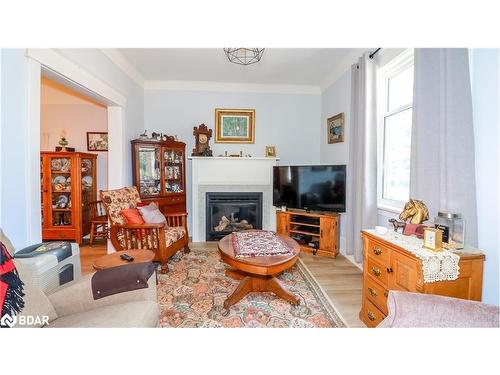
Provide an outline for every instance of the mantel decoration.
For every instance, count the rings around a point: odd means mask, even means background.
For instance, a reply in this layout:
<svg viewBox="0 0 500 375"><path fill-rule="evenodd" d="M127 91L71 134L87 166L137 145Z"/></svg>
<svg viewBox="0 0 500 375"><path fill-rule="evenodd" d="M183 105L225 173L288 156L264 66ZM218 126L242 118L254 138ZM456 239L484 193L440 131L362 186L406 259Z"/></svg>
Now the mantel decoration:
<svg viewBox="0 0 500 375"><path fill-rule="evenodd" d="M255 109L215 109L215 143L254 143L255 121Z"/></svg>
<svg viewBox="0 0 500 375"><path fill-rule="evenodd" d="M276 150L275 146L266 146L265 149L265 156L268 157L276 157Z"/></svg>
<svg viewBox="0 0 500 375"><path fill-rule="evenodd" d="M344 113L340 113L327 119L328 144L339 143L344 141Z"/></svg>
<svg viewBox="0 0 500 375"><path fill-rule="evenodd" d="M261 59L265 48L224 48L224 51L229 61L236 64L243 65L250 65L259 62Z"/></svg>
<svg viewBox="0 0 500 375"><path fill-rule="evenodd" d="M213 156L212 151L209 145L209 141L212 136L212 129L208 129L205 124L202 124L197 127L193 127L193 134L195 137L195 147L192 152L192 156Z"/></svg>

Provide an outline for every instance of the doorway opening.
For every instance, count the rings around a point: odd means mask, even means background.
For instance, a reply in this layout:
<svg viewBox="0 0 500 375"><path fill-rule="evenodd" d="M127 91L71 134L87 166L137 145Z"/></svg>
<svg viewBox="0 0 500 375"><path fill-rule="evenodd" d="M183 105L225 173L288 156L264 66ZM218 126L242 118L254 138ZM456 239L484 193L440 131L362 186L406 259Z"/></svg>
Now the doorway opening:
<svg viewBox="0 0 500 375"><path fill-rule="evenodd" d="M42 73L40 87L40 143L41 223L43 240L72 240L80 244L88 243L90 237L101 242L105 245L107 240L106 236L107 224L101 223L95 218L105 216L102 206L98 202L98 191L108 189L108 107L98 101L46 76Z"/></svg>

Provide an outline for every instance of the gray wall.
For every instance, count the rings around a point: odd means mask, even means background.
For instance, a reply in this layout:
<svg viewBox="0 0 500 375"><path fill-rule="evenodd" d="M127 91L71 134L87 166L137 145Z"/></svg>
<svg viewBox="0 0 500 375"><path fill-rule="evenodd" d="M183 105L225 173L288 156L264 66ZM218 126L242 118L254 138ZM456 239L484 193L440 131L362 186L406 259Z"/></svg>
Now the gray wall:
<svg viewBox="0 0 500 375"><path fill-rule="evenodd" d="M478 246L486 255L484 267L483 290L483 302L499 305L499 302L499 209L499 125L500 121L499 110L500 99L499 92L500 58L498 49L471 49L472 59L472 72L471 76L474 124L477 207L478 227Z"/></svg>
<svg viewBox="0 0 500 375"><path fill-rule="evenodd" d="M28 130L27 86L28 82L28 64L24 54L24 50L18 49L4 49L2 53L1 73L2 109L1 115L2 121L1 154L2 152L0 182L2 186L1 191L1 218L2 228L15 246L25 246L29 237L27 223L31 219L27 217L29 209L26 197L31 194L30 186L25 183L27 179L26 160L27 155L26 134Z"/></svg>
<svg viewBox="0 0 500 375"><path fill-rule="evenodd" d="M350 69L348 69L330 86L323 92L321 102L320 156L320 164L343 164L347 165L347 173L350 173L348 163L349 158L350 126L350 111L351 89L351 78ZM344 142L340 143L328 144L326 119L342 112L344 113ZM342 213L340 220L340 252L345 255L346 221L346 217L347 213Z"/></svg>
<svg viewBox="0 0 500 375"><path fill-rule="evenodd" d="M295 164L318 164L320 160L319 142L320 134L319 130L321 107L321 98L319 94L286 94L192 91L146 90L144 96L145 127L150 135L152 131L162 132L171 135L177 135L180 140L187 143L187 155L190 155L194 146L193 127L203 123L215 131L215 108L250 108L255 109L255 144L218 144L214 143L215 134L209 142L215 157L226 150L230 153L236 153L242 150L244 155L248 153L255 157L264 157L265 145L275 145L280 164L284 165ZM191 174L191 161L187 162L187 190L188 212L191 212L191 192L190 188Z"/></svg>

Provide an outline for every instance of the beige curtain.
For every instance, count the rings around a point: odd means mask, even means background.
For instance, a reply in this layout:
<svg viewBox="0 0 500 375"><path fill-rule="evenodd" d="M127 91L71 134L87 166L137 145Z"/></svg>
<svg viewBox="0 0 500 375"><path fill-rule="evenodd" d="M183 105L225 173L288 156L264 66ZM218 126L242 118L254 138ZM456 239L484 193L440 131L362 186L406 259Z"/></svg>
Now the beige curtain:
<svg viewBox="0 0 500 375"><path fill-rule="evenodd" d="M377 137L376 114L376 65L366 52L351 68L351 111L349 157L347 173L348 177L347 191L346 224L346 253L353 255L356 262L362 262L362 251L360 233L361 229L374 228L377 222Z"/></svg>
<svg viewBox="0 0 500 375"><path fill-rule="evenodd" d="M431 221L437 214L438 210L462 213L466 223L466 242L477 246L477 225L476 202L473 121L468 49L415 49L414 92L411 157L410 196L425 202L429 209Z"/></svg>

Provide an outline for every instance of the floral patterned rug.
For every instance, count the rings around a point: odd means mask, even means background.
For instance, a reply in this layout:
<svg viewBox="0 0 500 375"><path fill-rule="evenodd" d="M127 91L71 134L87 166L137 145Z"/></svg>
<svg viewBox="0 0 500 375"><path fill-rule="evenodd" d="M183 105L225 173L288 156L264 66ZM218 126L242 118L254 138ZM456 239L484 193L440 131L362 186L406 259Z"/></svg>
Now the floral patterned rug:
<svg viewBox="0 0 500 375"><path fill-rule="evenodd" d="M158 301L160 305L160 327L346 327L345 323L321 288L300 259L293 268L278 277L286 288L298 296L300 300L299 306L294 306L271 293L251 293L234 305L228 311L223 308L223 301L238 287L239 281L227 277L224 273L228 266L222 262L218 250L193 250L187 254L179 252L169 261L170 271L167 275L158 274Z"/></svg>

